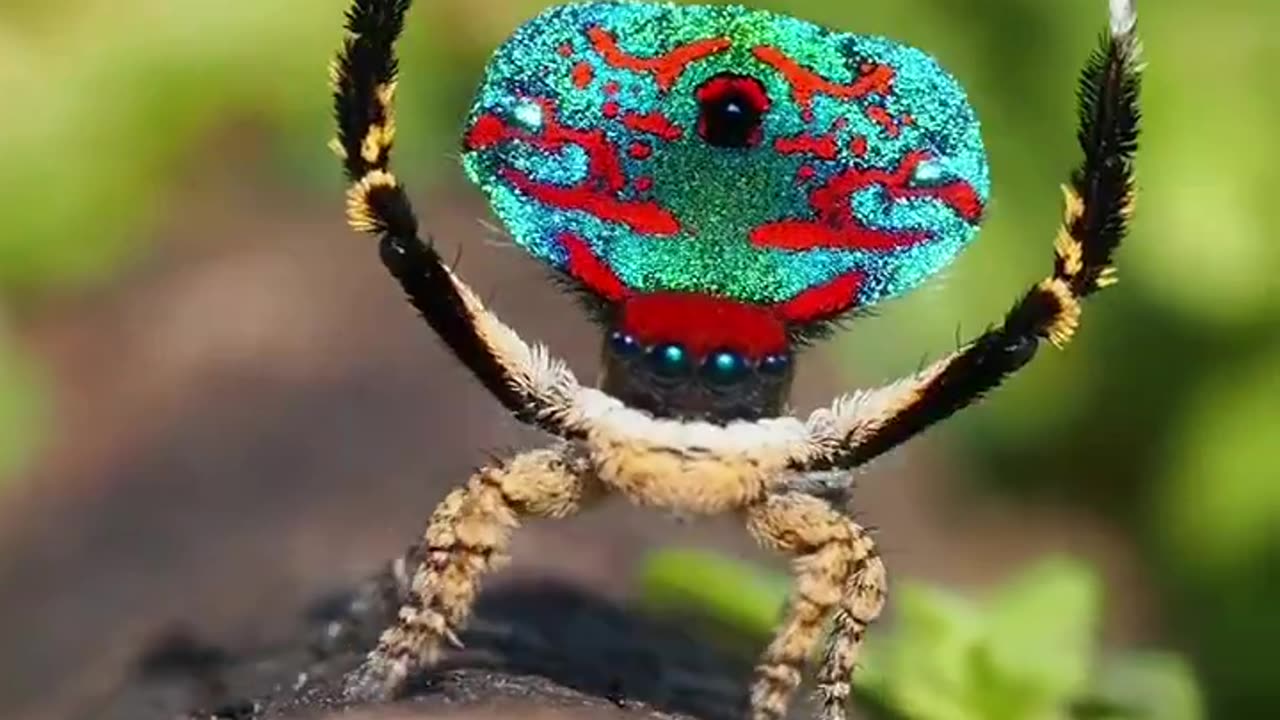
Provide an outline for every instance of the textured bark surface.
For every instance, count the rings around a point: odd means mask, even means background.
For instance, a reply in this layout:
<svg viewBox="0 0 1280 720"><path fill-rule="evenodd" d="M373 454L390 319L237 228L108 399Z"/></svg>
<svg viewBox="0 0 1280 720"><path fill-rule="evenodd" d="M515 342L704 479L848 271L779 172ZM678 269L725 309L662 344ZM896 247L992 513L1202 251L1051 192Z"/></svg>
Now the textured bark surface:
<svg viewBox="0 0 1280 720"><path fill-rule="evenodd" d="M198 638L177 634L158 640L139 661L125 687L103 711L102 720L167 720L177 717L228 720L291 718L529 718L536 720L575 720L579 718L674 718L728 720L740 717L748 664L741 658L719 655L673 626L665 625L569 585L557 583L508 584L482 596L475 621L462 638L467 648L447 654L442 667L418 680L408 698L388 706L356 708L343 703L338 694L343 674L355 665L399 604L400 588L389 571L349 595L336 596L314 606L299 623L296 634L276 647L232 649L204 645Z"/></svg>

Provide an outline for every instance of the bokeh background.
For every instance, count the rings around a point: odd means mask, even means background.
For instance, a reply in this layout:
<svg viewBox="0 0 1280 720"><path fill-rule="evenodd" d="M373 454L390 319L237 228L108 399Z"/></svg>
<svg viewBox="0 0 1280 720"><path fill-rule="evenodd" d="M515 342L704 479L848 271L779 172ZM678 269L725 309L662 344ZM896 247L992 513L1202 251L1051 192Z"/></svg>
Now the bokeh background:
<svg viewBox="0 0 1280 720"><path fill-rule="evenodd" d="M344 230L338 165L325 148L330 131L326 65L339 40L344 0L176 3L171 0L6 0L0 13L0 716L85 718L149 635L178 622L217 636L260 636L311 598L364 576L414 538L433 503L491 450L533 442L469 379L403 305L367 241ZM1121 284L1089 303L1079 338L1064 354L1050 351L985 403L861 474L860 517L879 528L892 575L977 593L1044 556L1068 554L1098 569L1106 596L1101 631L1107 647L1173 649L1190 659L1212 718L1274 717L1280 691L1280 405L1280 162L1279 7L1269 0L1162 0L1141 6L1149 69L1137 223L1120 256ZM1074 162L1074 90L1077 73L1105 20L1102 0L1012 0L831 3L820 0L758 0L755 4L860 32L885 34L929 49L966 84L984 125L995 181L988 227L944 277L806 355L795 402L807 410L842 388L891 379L995 320L1021 289L1047 269L1064 173ZM590 377L597 339L572 303L546 284L544 272L486 225L487 211L456 165L456 132L489 50L545 0L420 0L404 43L397 164L429 228L446 248L462 247L462 270L516 328L546 341ZM509 576L562 577L621 600L634 596L636 565L655 548L699 546L776 568L730 521L681 523L614 504L589 516L523 531Z"/></svg>

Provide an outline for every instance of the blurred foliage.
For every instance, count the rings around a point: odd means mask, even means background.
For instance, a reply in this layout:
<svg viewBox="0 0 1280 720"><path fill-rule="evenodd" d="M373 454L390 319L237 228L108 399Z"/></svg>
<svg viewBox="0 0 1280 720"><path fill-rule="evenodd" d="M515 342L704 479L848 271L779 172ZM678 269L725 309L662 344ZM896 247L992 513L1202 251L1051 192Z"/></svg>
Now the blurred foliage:
<svg viewBox="0 0 1280 720"><path fill-rule="evenodd" d="M1174 655L1145 653L1102 658L1096 646L1101 607L1098 580L1088 568L1068 559L1046 559L994 591L980 603L940 588L909 582L897 583L891 597L893 622L870 633L867 651L854 678L856 697L878 716L916 720L1068 720L1099 719L1197 720L1203 716L1198 690L1187 666ZM781 612L787 590L787 578L764 573L715 555L683 551L665 551L649 558L642 577L643 599L654 612L701 616L735 636L767 642Z"/></svg>
<svg viewBox="0 0 1280 720"><path fill-rule="evenodd" d="M5 482L15 476L26 467L41 436L46 429L46 418L43 405L44 395L40 390L40 384L36 382L40 372L19 354L8 347L8 339L0 332L0 490L4 489Z"/></svg>
<svg viewBox="0 0 1280 720"><path fill-rule="evenodd" d="M1089 302L1079 340L1065 353L1049 351L977 410L963 414L936 434L975 489L1040 502L1073 502L1127 528L1157 574L1171 638L1193 656L1215 717L1244 718L1273 708L1280 696L1272 671L1279 645L1280 463L1269 441L1280 431L1280 244L1280 207L1269 193L1280 178L1280 85L1269 75L1280 60L1280 7L1270 0L1141 2L1148 61L1139 212L1134 234L1120 253L1121 285ZM51 295L107 283L148 251L149 227L169 207L176 183L200 174L212 143L253 136L275 155L279 187L338 190L339 170L324 148L331 130L325 68L339 40L344 0L201 3L162 0L12 0L0 5L0 154L0 214L0 298L21 310ZM1103 24L1104 0L858 3L817 0L755 0L751 4L801 15L831 26L888 35L930 50L966 84L983 123L993 166L994 199L984 234L939 282L885 307L838 340L856 383L881 382L944 350L996 319L1021 288L1046 270L1064 173L1075 161L1073 88L1077 72ZM515 24L548 4L545 0L491 0L480 11L462 0L418 0L405 43L398 162L409 181L462 178L451 157L459 122L486 54ZM0 334L0 469L13 468L39 434L40 402L30 364L12 356L13 341Z"/></svg>

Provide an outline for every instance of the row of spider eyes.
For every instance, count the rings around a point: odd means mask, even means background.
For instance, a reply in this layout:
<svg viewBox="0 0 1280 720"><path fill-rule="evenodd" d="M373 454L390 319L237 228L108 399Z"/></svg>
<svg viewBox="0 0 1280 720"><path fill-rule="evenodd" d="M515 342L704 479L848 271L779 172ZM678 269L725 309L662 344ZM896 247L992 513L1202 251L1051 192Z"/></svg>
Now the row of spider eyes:
<svg viewBox="0 0 1280 720"><path fill-rule="evenodd" d="M696 371L713 382L720 384L731 384L744 379L753 372L776 377L784 375L792 362L788 354L771 354L754 361L739 353L726 349L712 351L697 362L690 352L682 345L674 343L663 343L645 347L632 335L619 331L610 333L609 341L615 353L624 357L644 356L656 374L671 378L689 375Z"/></svg>

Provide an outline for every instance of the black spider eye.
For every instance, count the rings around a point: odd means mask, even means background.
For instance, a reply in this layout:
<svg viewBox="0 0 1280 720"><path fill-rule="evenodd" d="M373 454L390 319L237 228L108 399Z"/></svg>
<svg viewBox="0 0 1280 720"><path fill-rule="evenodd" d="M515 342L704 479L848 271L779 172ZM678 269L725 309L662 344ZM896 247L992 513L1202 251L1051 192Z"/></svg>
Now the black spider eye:
<svg viewBox="0 0 1280 720"><path fill-rule="evenodd" d="M762 373L775 376L784 374L790 366L791 362L791 358L785 354L775 354L769 355L762 359L759 368Z"/></svg>
<svg viewBox="0 0 1280 720"><path fill-rule="evenodd" d="M686 374L690 368L688 353L684 347L677 344L668 343L655 346L649 352L649 360L657 374L670 377Z"/></svg>
<svg viewBox="0 0 1280 720"><path fill-rule="evenodd" d="M610 345L615 353L621 356L627 356L637 354L641 349L641 345L635 337L629 334L619 331L615 331L610 334Z"/></svg>
<svg viewBox="0 0 1280 720"><path fill-rule="evenodd" d="M696 90L699 109L698 133L710 145L723 148L745 148L757 145L761 142L763 118L771 104L762 84L754 78L730 74L721 74L711 78Z"/></svg>
<svg viewBox="0 0 1280 720"><path fill-rule="evenodd" d="M718 384L732 384L744 378L749 370L749 366L745 358L740 354L727 350L718 350L708 355L704 360L702 366L702 373L712 382Z"/></svg>

